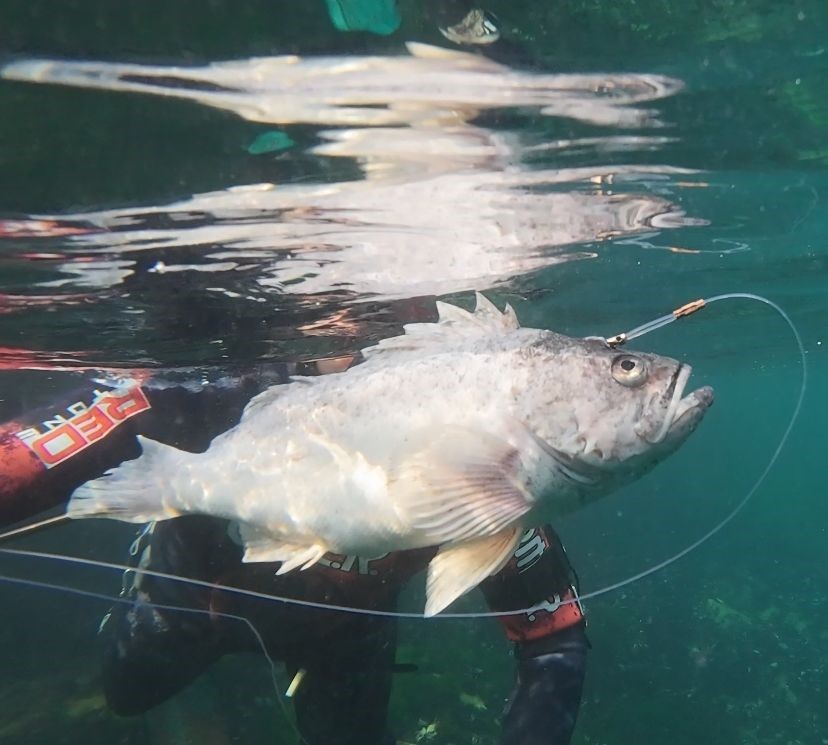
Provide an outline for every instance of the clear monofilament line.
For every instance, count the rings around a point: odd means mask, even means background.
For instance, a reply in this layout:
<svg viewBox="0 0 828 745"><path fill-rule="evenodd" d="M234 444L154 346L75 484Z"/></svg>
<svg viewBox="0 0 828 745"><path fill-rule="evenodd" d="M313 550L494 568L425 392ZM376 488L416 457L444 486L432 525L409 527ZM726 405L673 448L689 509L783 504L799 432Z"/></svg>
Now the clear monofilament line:
<svg viewBox="0 0 828 745"><path fill-rule="evenodd" d="M793 334L800 355L801 369L801 380L799 393L790 418L777 445L768 462L745 495L726 516L707 532L673 556L623 580L582 595L581 600L587 600L619 589L658 572L689 554L722 530L738 515L761 486L780 455L799 416L807 389L808 378L806 356L803 342L795 325L788 315L779 305L768 299L752 293L727 293L704 299L704 303L708 304L729 299L748 299L763 302L775 310L784 320ZM627 339L634 338L666 325L679 317L671 314L648 324L638 327L626 335Z"/></svg>
<svg viewBox="0 0 828 745"><path fill-rule="evenodd" d="M284 715L300 742L305 742L291 718L290 713L281 697L275 662L268 651L263 638L258 630L250 620L242 616L210 609L200 609L161 603L145 603L152 608L176 612L191 613L213 617L220 617L244 623L252 633L269 667L269 673L276 698ZM77 588L67 587L63 585L37 580L28 579L0 574L0 582L47 590L67 593L86 598L124 604L133 605L136 601L130 598Z"/></svg>
<svg viewBox="0 0 828 745"><path fill-rule="evenodd" d="M672 314L668 314L641 325L621 335L627 341L634 339L656 330L671 323L678 318Z"/></svg>

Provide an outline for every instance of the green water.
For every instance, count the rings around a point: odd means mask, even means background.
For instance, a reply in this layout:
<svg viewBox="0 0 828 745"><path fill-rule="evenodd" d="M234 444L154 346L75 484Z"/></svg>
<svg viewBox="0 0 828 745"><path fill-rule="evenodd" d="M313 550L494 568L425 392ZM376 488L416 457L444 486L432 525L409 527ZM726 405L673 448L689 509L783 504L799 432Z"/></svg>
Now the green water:
<svg viewBox="0 0 828 745"><path fill-rule="evenodd" d="M75 365L163 367L310 359L347 353L400 329L417 299L446 295L467 303L473 288L513 303L523 323L577 335L610 335L648 321L691 299L729 292L757 292L783 305L802 334L811 379L804 408L778 463L751 501L727 527L695 552L653 576L588 603L591 661L575 743L598 745L722 743L805 745L827 742L828 577L823 432L828 366L828 221L824 204L828 190L828 8L821 2L571 2L566 4L490 2L515 50L504 63L527 73L591 73L620 87L619 73L662 75L681 83L681 90L638 104L640 123L542 113L531 104L463 109L454 119L431 121L413 159L383 153L382 163L401 169L366 192L360 156L318 151L325 132L350 126L301 118L288 124L195 100L0 80L0 219L25 221L26 230L0 238L0 358L6 364L16 349ZM786 324L762 304L727 300L638 341L639 347L688 360L697 381L716 387L717 403L683 450L641 482L566 520L559 527L586 592L625 578L679 551L723 519L747 492L775 449L796 400L801 374L796 347ZM186 712L199 712L215 742L292 742L262 662L225 659L180 700L145 719L121 720L106 712L99 691L95 631L107 603L37 590L0 586L4 615L0 628L0 737L3 743L187 743ZM432 15L414 2L400 2L402 27L390 37L338 32L320 2L5 2L0 9L0 63L32 57L189 66L275 55L404 55L405 39L445 45ZM390 718L401 741L496 743L502 706L512 683L511 651L493 621L405 621L398 658L421 668L396 680ZM100 524L78 526L25 544L119 560L132 530ZM5 369L4 419L65 384L60 374ZM34 567L4 557L0 571L117 594L119 577ZM499 142L499 155L424 155L424 142L474 126L474 143ZM541 261L482 271L473 248L486 242L495 258L511 236ZM275 201L251 203L229 187L273 183ZM301 190L333 185L351 210L343 221L341 207ZM495 205L484 201L506 172L520 183ZM284 132L292 146L250 151L271 130ZM460 190L413 191L436 171ZM397 263L432 248L434 265ZM42 225L45 220L86 230L71 236ZM393 224L371 222L396 199ZM473 257L439 263L462 243ZM322 244L326 256L300 264ZM218 206L205 195L236 196Z"/></svg>

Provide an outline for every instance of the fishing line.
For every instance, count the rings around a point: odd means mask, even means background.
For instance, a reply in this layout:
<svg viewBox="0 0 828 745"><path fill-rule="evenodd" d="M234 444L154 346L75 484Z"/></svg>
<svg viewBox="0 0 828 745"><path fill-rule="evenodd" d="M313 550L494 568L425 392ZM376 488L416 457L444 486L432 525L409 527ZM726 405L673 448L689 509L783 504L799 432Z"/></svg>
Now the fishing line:
<svg viewBox="0 0 828 745"><path fill-rule="evenodd" d="M770 307L783 318L793 334L800 355L801 369L801 382L798 396L788 423L768 462L746 494L724 518L699 538L672 556L620 581L581 595L577 598L560 600L559 605L581 602L610 593L659 572L698 548L726 527L743 509L763 483L768 474L777 461L799 416L807 388L808 377L805 349L799 332L787 313L775 302L753 293L728 293L694 301L629 331L603 340L609 347L617 347L687 316L715 302L730 299L744 299L762 302ZM366 615L414 619L426 619L423 613L367 609L272 595L256 591L213 583L158 571L115 563L29 550L0 548L0 554L13 555L123 571L138 571L144 575L240 595L316 609ZM505 611L440 613L431 619L449 619L503 617L526 614L548 609L548 603L544 602L532 607ZM0 581L11 581L7 577L0 576ZM59 588L72 593L73 588ZM16 580L23 583L30 580Z"/></svg>
<svg viewBox="0 0 828 745"><path fill-rule="evenodd" d="M153 608L177 612L201 614L210 617L219 617L242 622L249 628L269 666L270 677L276 698L288 722L301 742L305 742L294 723L280 693L275 662L268 652L262 636L253 623L245 617L229 613L208 609L189 608L175 605L140 601L146 605ZM0 574L0 582L34 588L67 593L82 597L93 599L132 605L138 604L136 600L122 596L116 596L89 590L65 586L54 583L11 576ZM130 567L131 571L136 571L135 567Z"/></svg>
<svg viewBox="0 0 828 745"><path fill-rule="evenodd" d="M582 601L614 591L658 572L679 560L699 547L726 527L742 510L761 486L780 455L799 416L806 392L808 379L806 355L803 342L795 325L786 312L778 305L765 297L750 293L727 293L696 301L682 306L671 313L606 341L611 346L617 346L693 313L712 303L729 299L746 299L759 301L766 304L776 311L784 320L793 334L800 355L801 371L801 381L798 396L788 423L770 459L746 494L722 520L699 538L671 557L621 581L580 596Z"/></svg>

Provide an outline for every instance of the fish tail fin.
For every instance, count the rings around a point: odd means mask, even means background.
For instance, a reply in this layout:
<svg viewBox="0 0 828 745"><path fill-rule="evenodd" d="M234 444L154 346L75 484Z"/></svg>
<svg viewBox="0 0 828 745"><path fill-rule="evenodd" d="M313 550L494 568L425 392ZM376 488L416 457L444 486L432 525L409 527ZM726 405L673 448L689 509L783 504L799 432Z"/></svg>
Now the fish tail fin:
<svg viewBox="0 0 828 745"><path fill-rule="evenodd" d="M170 503L174 491L168 481L184 466L183 460L192 455L175 448L139 435L138 439L143 451L139 458L126 462L96 479L89 481L76 489L67 505L67 515L72 518L107 517L127 522L141 523L172 518L185 511Z"/></svg>

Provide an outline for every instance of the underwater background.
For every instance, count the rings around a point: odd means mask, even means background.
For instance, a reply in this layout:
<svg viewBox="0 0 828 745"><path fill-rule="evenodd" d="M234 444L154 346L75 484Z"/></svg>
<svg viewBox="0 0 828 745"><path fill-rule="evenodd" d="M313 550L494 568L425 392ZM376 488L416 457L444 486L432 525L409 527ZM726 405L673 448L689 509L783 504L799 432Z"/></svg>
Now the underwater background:
<svg viewBox="0 0 828 745"><path fill-rule="evenodd" d="M522 323L575 335L611 335L634 327L696 298L732 292L761 294L784 307L801 334L810 377L801 413L775 467L733 520L696 550L651 576L586 602L592 651L575 744L807 744L828 742L828 571L825 442L828 306L828 6L818 0L784 3L767 0L490 2L504 41L491 62L442 38L432 5L400 1L398 30L386 34L337 30L324 2L30 1L0 3L0 413L4 422L71 386L76 368L188 369L198 374L272 362L337 359L393 333L444 297L470 307L473 289L514 306ZM767 304L730 298L643 338L630 346L678 357L694 366L693 384L713 384L717 402L687 446L648 477L556 525L587 593L620 581L680 552L732 513L764 470L790 420L803 381L799 352L789 327ZM226 657L179 697L144 717L123 720L107 712L98 681L97 628L108 601L0 582L0 743L27 744L295 742L262 659ZM403 622L398 660L419 666L395 680L390 721L403 742L494 743L513 678L512 653L495 620L411 620ZM133 528L95 520L15 541L13 545L121 562ZM119 573L0 555L0 573L117 596ZM424 72L406 41L434 44L472 57L438 56ZM380 63L369 78L353 60L370 54L413 63ZM297 54L296 75L254 59ZM423 589L414 582L403 605L419 608ZM459 610L486 610L476 592L458 605ZM372 93L366 105L348 102L347 90Z"/></svg>

